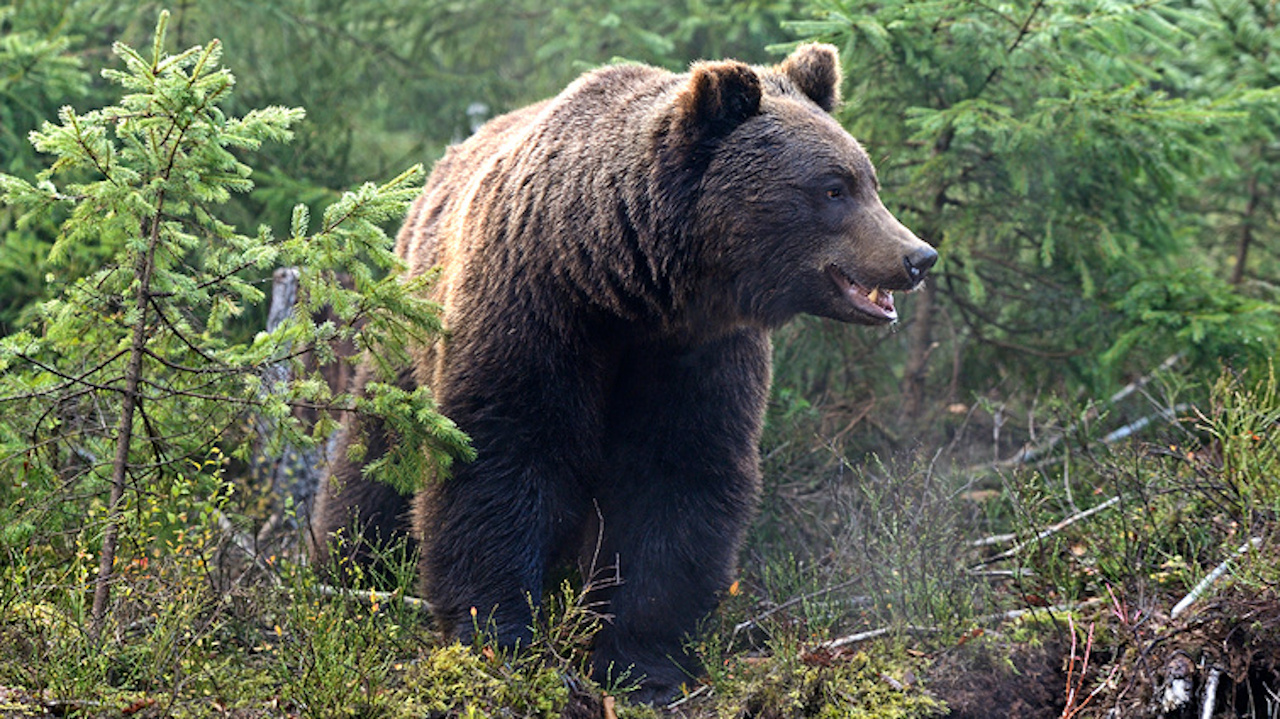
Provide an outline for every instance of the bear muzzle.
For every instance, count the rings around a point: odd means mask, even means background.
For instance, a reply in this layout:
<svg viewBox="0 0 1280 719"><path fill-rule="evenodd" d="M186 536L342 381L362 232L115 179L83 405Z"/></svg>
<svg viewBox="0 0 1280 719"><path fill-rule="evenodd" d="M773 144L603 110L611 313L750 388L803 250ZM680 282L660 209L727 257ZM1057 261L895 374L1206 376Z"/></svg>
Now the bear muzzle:
<svg viewBox="0 0 1280 719"><path fill-rule="evenodd" d="M861 316L863 320L872 324L895 323L898 318L892 290L914 290L922 283L927 272L938 260L937 252L930 246L916 239L918 246L902 257L903 274L874 283L868 279L860 281L854 275L834 263L827 266L826 273L839 292Z"/></svg>

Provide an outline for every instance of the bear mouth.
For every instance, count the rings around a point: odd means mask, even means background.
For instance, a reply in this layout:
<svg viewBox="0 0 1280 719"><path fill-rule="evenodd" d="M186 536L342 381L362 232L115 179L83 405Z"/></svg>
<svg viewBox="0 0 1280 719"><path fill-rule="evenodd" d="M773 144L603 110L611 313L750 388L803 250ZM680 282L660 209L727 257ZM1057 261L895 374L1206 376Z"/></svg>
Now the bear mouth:
<svg viewBox="0 0 1280 719"><path fill-rule="evenodd" d="M835 265L828 265L827 273L843 296L848 299L855 309L877 323L889 323L898 321L898 314L895 307L892 291L875 287L869 288L859 283Z"/></svg>

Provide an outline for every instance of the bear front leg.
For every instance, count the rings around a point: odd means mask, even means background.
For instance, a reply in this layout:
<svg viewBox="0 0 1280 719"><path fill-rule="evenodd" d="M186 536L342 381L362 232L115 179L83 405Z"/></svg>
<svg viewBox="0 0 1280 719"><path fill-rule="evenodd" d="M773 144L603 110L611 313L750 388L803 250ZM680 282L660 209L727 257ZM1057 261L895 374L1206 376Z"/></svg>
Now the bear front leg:
<svg viewBox="0 0 1280 719"><path fill-rule="evenodd" d="M425 508L423 569L424 591L432 605L438 626L446 636L470 643L478 632L505 648L530 645L532 620L531 607L539 604L548 567L562 552L562 547L579 536L585 502L574 488L580 482L572 473L554 465L555 458L525 462L523 466L508 466L509 457L478 460L432 489Z"/></svg>
<svg viewBox="0 0 1280 719"><path fill-rule="evenodd" d="M602 536L596 565L613 566L622 584L597 592L596 599L607 600L607 619L597 637L592 659L594 679L602 683L640 683L632 698L644 702L663 702L679 694L680 684L693 685L703 670L687 646L731 582L737 554L759 495L758 443L770 377L770 343L765 331L750 329L692 348L647 347L630 355L609 400L606 445L607 474L596 492L602 519Z"/></svg>
<svg viewBox="0 0 1280 719"><path fill-rule="evenodd" d="M576 551L589 501L585 479L598 471L602 421L593 365L579 356L557 356L546 343L529 343L539 353L529 363L507 354L502 365L490 364L483 384L471 381L466 371L486 361L466 356L460 341L450 366L461 368L445 378L441 407L470 437L477 456L471 463L455 465L453 476L431 485L418 507L418 530L423 542L422 573L425 595L431 603L439 626L446 636L470 642L478 632L495 638L502 647L528 646L531 636L531 605L538 605L550 564Z"/></svg>

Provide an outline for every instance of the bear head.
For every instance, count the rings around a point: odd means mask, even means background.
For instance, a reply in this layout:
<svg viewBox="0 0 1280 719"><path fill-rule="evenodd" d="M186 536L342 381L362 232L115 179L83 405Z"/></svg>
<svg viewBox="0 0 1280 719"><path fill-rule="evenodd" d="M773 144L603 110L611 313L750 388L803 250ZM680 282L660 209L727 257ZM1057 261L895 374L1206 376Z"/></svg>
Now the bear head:
<svg viewBox="0 0 1280 719"><path fill-rule="evenodd" d="M837 51L832 45L803 45L776 67L761 68L731 61L695 64L677 103L684 129L707 154L699 188L694 222L710 273L726 285L741 316L774 327L801 313L861 324L885 324L897 320L892 291L915 289L938 257L934 249L901 224L881 203L876 173L864 148L829 114L839 103L840 72Z"/></svg>

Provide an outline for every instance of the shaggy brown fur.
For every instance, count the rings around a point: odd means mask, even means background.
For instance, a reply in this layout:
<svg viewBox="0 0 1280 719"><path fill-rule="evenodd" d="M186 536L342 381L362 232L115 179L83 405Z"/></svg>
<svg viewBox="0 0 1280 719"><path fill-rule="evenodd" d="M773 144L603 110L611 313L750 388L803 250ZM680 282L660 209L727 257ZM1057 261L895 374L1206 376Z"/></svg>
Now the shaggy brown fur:
<svg viewBox="0 0 1280 719"><path fill-rule="evenodd" d="M770 330L802 312L862 324L884 324L897 318L889 290L916 287L937 255L883 208L873 168L864 150L827 113L838 103L839 71L835 48L810 44L769 69L730 61L699 63L684 75L632 64L589 72L555 98L495 119L440 160L399 235L398 250L415 274L442 267L435 293L450 332L447 340L425 350L401 383L431 386L443 411L471 436L478 457L417 498L413 535L421 546L423 587L445 632L466 639L473 631L471 608L491 619L503 643L528 642L530 611L553 564L601 544L600 561L616 568L623 584L597 594L611 616L597 636L592 660L597 679L640 678L639 699L654 700L669 696L701 670L683 644L726 587L760 488L757 447L770 379ZM320 517L324 532L355 523L385 538L400 533L409 503L385 487L360 481L358 465L336 467L337 490ZM372 425L368 457L385 450L384 432Z"/></svg>

